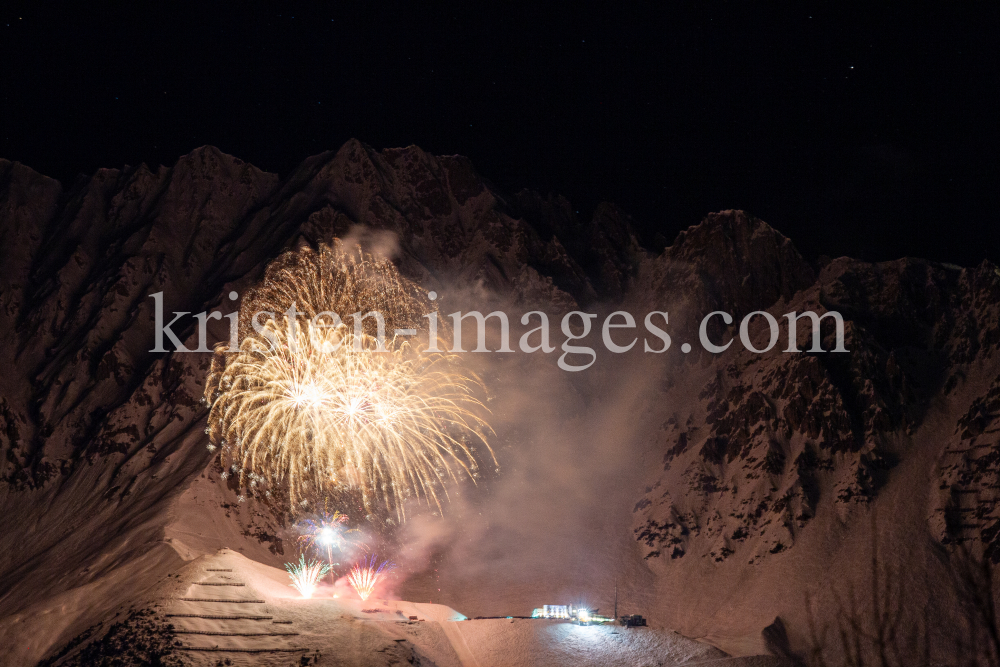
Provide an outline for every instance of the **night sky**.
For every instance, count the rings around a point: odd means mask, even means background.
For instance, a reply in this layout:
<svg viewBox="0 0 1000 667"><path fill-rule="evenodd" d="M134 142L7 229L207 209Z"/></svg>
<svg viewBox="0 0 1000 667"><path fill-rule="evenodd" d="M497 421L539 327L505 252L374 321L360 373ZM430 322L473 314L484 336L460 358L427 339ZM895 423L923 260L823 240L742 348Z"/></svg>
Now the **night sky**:
<svg viewBox="0 0 1000 667"><path fill-rule="evenodd" d="M906 2L890 8L788 5L784 10L761 9L754 3L690 4L690 11L661 1L622 9L618 3L578 3L576 11L465 5L358 3L203 3L207 7L151 10L146 3L96 2L51 9L26 2L21 9L0 8L0 157L17 160L72 185L80 173L141 162L169 165L198 145L211 144L269 171L285 174L306 156L337 147L353 136L378 148L415 144L435 154L467 154L483 175L507 193L526 187L565 194L584 216L605 199L631 213L645 245L656 248L712 210L743 207L790 236L807 257L849 255L873 261L914 255L966 265L1000 260L1000 224L995 209L1000 148L1000 11L995 3L942 3L937 10L915 10Z"/></svg>

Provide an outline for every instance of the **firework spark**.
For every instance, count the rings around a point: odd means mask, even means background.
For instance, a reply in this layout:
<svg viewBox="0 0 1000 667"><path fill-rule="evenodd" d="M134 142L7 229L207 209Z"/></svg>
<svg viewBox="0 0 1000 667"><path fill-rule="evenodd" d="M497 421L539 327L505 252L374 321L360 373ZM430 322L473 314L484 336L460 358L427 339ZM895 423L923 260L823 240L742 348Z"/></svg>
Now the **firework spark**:
<svg viewBox="0 0 1000 667"><path fill-rule="evenodd" d="M375 257L358 249L348 250L338 239L332 246L320 243L318 251L306 246L282 255L269 265L261 284L244 295L240 307L239 328L240 340L258 334L252 318L257 312L284 313L294 304L297 313L307 322L321 314L335 313L344 319L355 313L379 312L383 316L386 330L390 334L397 329L425 329L424 315L435 308L419 286L402 276L391 261ZM366 318L362 320L364 333L370 336L378 335L376 318ZM325 314L321 321L329 323L330 319ZM264 317L257 324L263 324Z"/></svg>
<svg viewBox="0 0 1000 667"><path fill-rule="evenodd" d="M313 560L306 561L304 555L300 555L299 563L286 563L285 566L293 582L289 585L297 589L303 598L309 599L317 588L317 584L321 577L329 571L329 566L319 561Z"/></svg>
<svg viewBox="0 0 1000 667"><path fill-rule="evenodd" d="M348 581L364 602L369 597L378 583L394 566L386 560L376 566L377 557L373 554L370 558L363 560L354 566L348 576Z"/></svg>
<svg viewBox="0 0 1000 667"><path fill-rule="evenodd" d="M238 352L218 351L206 384L211 439L222 446L222 464L234 470L242 487L251 474L258 485L271 484L288 491L290 506L305 505L307 496L357 490L367 510L382 507L405 519L404 502L412 496L440 506L448 494L446 483L458 481L458 471L474 479L479 475L474 445L481 442L492 459L485 437L488 427L479 415L486 410L475 395L483 389L479 380L460 371L457 358L443 353L427 354L425 350L393 338L383 346L374 332L345 326L309 327L287 317L267 320L261 331L245 336ZM365 254L354 256L322 246L319 253L306 249L284 256L266 272L265 286L241 305L241 320L245 306L277 313L284 304L296 303L297 313L312 320L324 311L358 313L377 310L384 315L386 329L418 328L421 305L416 287L401 277L390 262L379 262ZM368 318L363 326L375 328L375 318Z"/></svg>
<svg viewBox="0 0 1000 667"><path fill-rule="evenodd" d="M331 574L334 571L333 552L345 553L354 546L363 546L359 541L349 538L348 535L360 532L356 529L350 529L346 526L348 519L347 515L335 510L332 514L325 514L319 520L306 520L299 524L299 529L304 532L298 539L304 546L326 555Z"/></svg>

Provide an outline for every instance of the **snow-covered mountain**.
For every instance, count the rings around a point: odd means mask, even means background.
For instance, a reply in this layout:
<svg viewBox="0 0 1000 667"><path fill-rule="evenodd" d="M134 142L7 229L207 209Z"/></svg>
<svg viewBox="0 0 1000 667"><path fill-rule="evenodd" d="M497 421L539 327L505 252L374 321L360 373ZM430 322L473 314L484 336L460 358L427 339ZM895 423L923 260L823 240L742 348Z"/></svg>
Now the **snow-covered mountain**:
<svg viewBox="0 0 1000 667"><path fill-rule="evenodd" d="M780 615L793 647L806 643L805 597L810 591L830 619L837 587L865 585L874 533L895 567L924 575L913 600L931 600L956 544L983 545L994 562L1000 559L1000 515L996 507L1000 421L1000 271L990 263L966 269L912 259L874 264L845 258L809 263L781 233L740 210L716 213L684 232L658 257L640 247L626 214L605 203L585 222L563 198L524 191L510 198L496 191L463 156L431 156L415 147L378 151L352 140L336 152L311 157L284 179L205 146L169 167L105 169L67 189L23 165L0 160L0 477L5 530L0 531L0 647L11 665L39 659L157 586L186 561L227 545L260 562L279 564L287 550L280 518L265 507L235 502L236 488L221 479L204 442L205 410L199 401L209 354L153 354L153 293L163 292L165 311L236 310L229 291L244 292L282 250L336 236L387 231L401 271L429 289L465 289L529 309L534 305L556 312L615 304L670 311L671 332L695 332L702 316L721 309L739 320L749 312L837 311L844 315L848 353L750 353L737 344L720 355L697 353L664 361L645 397L628 477L615 487L631 511L635 577L643 577L645 612L658 623L742 655L764 651L761 630ZM453 595L450 605L483 608L490 588ZM194 349L198 335L189 321L181 337ZM809 348L806 322L799 330L800 348ZM751 336L764 336L759 316ZM518 420L498 410L500 424ZM223 323L210 336L226 338Z"/></svg>
<svg viewBox="0 0 1000 667"><path fill-rule="evenodd" d="M806 595L812 595L824 617L854 590L871 588L873 536L877 536L880 566L905 575L906 598L916 607L932 599L946 609L955 603L945 585L956 545L982 549L990 562L1000 562L1000 515L997 510L998 392L1000 329L1000 270L988 262L970 270L911 258L875 264L844 258L823 261L813 272L785 238L760 221L740 213L715 214L687 232L652 265L651 291L673 290L686 294L699 314L723 309L739 318L754 310L768 311L784 324L783 313L836 311L844 315L848 353L754 354L735 345L726 353L685 366L664 393L666 408L657 439L663 457L635 509L635 533L668 596L678 596L667 623L691 635L747 635L762 615L781 616L801 643L806 641ZM754 344L763 349L769 333L758 315ZM808 326L798 326L798 345L805 350L812 344ZM832 327L825 330L824 350L834 349Z"/></svg>

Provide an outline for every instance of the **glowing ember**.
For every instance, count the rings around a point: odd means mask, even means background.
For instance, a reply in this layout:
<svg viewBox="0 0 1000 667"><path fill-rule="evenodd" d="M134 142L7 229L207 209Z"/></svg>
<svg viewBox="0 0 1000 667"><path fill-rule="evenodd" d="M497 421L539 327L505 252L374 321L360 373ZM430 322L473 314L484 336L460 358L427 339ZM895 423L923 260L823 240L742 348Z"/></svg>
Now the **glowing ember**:
<svg viewBox="0 0 1000 667"><path fill-rule="evenodd" d="M328 565L312 559L306 562L304 555L300 555L299 563L286 563L285 566L293 582L289 585L297 589L303 598L309 599L315 591L320 578L330 570Z"/></svg>
<svg viewBox="0 0 1000 667"><path fill-rule="evenodd" d="M319 252L304 249L281 256L267 271L263 287L249 293L241 306L240 328L247 327L238 352L219 346L206 385L211 439L222 448L222 466L234 468L241 486L251 481L288 490L290 507L307 506L307 497L357 493L370 513L380 506L404 519L404 503L413 496L438 505L447 495L446 483L458 481L457 470L474 479L479 473L473 451L489 428L479 415L486 410L475 395L483 389L480 381L459 371L457 357L442 353L429 354L395 338L379 343L375 316L363 320L360 333L329 314L381 312L385 331L422 328L421 311L432 308L416 286L400 276L394 265L362 253L347 254L338 247L321 246ZM258 311L276 315L269 319L256 332L247 324ZM287 316L292 304L298 317ZM320 315L318 327L308 325Z"/></svg>
<svg viewBox="0 0 1000 667"><path fill-rule="evenodd" d="M374 553L370 558L362 561L354 566L348 576L348 581L364 602L369 597L378 583L393 567L387 560L376 566L376 557Z"/></svg>

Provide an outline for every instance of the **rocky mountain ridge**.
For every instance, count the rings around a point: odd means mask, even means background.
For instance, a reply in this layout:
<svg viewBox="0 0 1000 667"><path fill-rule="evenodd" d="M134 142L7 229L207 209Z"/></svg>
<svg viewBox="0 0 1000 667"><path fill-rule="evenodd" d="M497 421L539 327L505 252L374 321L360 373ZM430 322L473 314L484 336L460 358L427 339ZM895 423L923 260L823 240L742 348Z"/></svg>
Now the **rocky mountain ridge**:
<svg viewBox="0 0 1000 667"><path fill-rule="evenodd" d="M10 397L4 404L7 464L5 475L11 483L40 484L61 472L87 451L103 452L147 444L144 437L158 428L147 424L140 438L133 423L121 441L107 426L109 414L131 398L151 372L166 373L171 361L147 351L153 324L151 294L164 291L164 310L196 312L221 305L228 285L258 277L266 261L296 242L346 234L354 224L392 232L400 242L400 264L409 273L432 283L437 276L567 303L620 293L640 250L622 214L608 204L597 211L582 261L595 262L593 281L555 236L544 238L481 180L465 157L432 157L414 147L376 152L358 142L349 142L340 151L310 158L284 181L207 146L181 159L174 168L103 170L71 192L18 164L0 161L0 182L3 186L3 346ZM626 241L625 254L599 231L611 226ZM541 197L523 192L518 199L526 208ZM16 391L30 383L32 394ZM156 404L143 394L139 404Z"/></svg>
<svg viewBox="0 0 1000 667"><path fill-rule="evenodd" d="M733 493L759 480L767 498L747 497L737 501L728 526L715 530L721 540L711 554L720 560L733 552L733 546L773 523L780 525L784 539L771 539L766 550L774 553L791 545L795 531L814 515L822 477L832 479L834 503L871 502L900 457L919 428L939 395L950 396L972 373L996 367L998 274L992 265L958 271L911 260L873 265L842 259L825 266L816 283L771 307L753 303L743 307L766 309L777 317L787 312L836 310L845 316L849 356L826 353L783 355L766 358L741 350L716 369L698 397L703 407L682 421L674 417L665 422L664 473L682 474L689 482L680 488L664 480L662 486L685 498ZM963 441L985 450L997 443L975 444L994 428L991 392L977 398L955 424L956 448ZM639 536L651 546L672 546L670 557L682 557L685 538L702 529L674 508L675 521L661 523L651 518ZM981 536L995 534L994 519L981 514ZM642 511L666 496L653 491L640 504ZM804 350L811 344L808 327L799 328L799 344ZM827 331L823 347L833 349L832 333ZM966 491L956 487L951 492L962 496ZM941 540L955 539L942 532Z"/></svg>
<svg viewBox="0 0 1000 667"><path fill-rule="evenodd" d="M274 518L240 508L211 470L212 454L204 448L201 385L209 355L153 353L153 293L163 292L165 311L236 310L226 294L247 289L283 249L365 229L390 232L400 270L430 289L459 283L558 311L594 303L670 304L671 324L690 331L711 310L731 312L738 323L747 312L838 311L844 315L849 353L754 354L735 345L722 355L695 354L677 364L654 413L659 459L646 481L636 480L635 535L672 601L658 612L663 622L698 637L720 627L734 635L754 635L775 616L798 609L772 600L740 603L752 613L739 616L700 599L701 592L676 584L696 571L726 584L741 577L764 581L789 553L813 553L799 542L822 515L850 528L895 480L911 480L906 461L929 460L934 471L922 487L928 502L909 509L936 544L979 543L1000 561L1000 519L995 500L998 482L1000 272L991 264L962 269L911 259L875 264L842 258L814 267L779 232L740 210L711 214L656 257L641 248L624 212L603 203L589 222L579 220L566 200L525 190L510 198L494 190L463 156L431 156L415 147L378 151L352 140L338 151L312 157L283 179L208 147L195 150L172 167L105 169L69 190L22 165L0 160L0 386L1 505L23 527L0 536L0 630L13 637L26 618L42 622L31 601L62 596L68 571L80 586L98 585L102 571L140 562L145 548L163 539L163 523L184 490L207 484L221 501L206 506L220 526L228 522L272 552L281 551ZM112 606L113 596L101 607L79 607L65 615L68 636ZM736 335L715 320L713 339ZM197 347L192 320L180 337ZM765 334L759 317L751 331L755 341ZM802 324L798 344L807 349L808 327ZM78 516L67 525L53 517Z"/></svg>
<svg viewBox="0 0 1000 667"><path fill-rule="evenodd" d="M733 613L720 623L719 613L732 605L782 618L800 647L806 644L806 595L834 609L856 589L875 586L873 567L908 572L905 581L893 579L918 606L931 597L944 617L951 613L948 585L953 560L975 552L994 564L1000 562L1000 515L997 488L1000 417L996 379L1000 373L1000 269L989 263L966 269L909 258L876 264L840 257L812 270L784 238L762 223L739 212L713 215L687 233L649 266L652 293L671 290L685 295L688 315L721 310L734 314L735 324L711 332L715 341L736 337L739 320L752 311L767 311L781 323L778 351L786 346L786 313L837 311L844 317L847 354L834 354L834 328L828 319L823 328L823 352L812 352L808 319L797 328L798 353L754 354L737 342L723 354L705 356L673 376L661 399L666 407L657 437L661 472L651 474L645 495L635 504L635 536L646 547L646 558L664 580L664 593L686 601L675 608L671 623L690 634L749 635ZM764 348L771 335L760 315L749 329L754 347ZM893 556L869 567L873 548ZM694 614L690 606L710 607L713 594L719 601L710 613ZM738 646L741 640L719 636L718 645Z"/></svg>
<svg viewBox="0 0 1000 667"><path fill-rule="evenodd" d="M514 205L489 188L465 157L433 157L414 147L378 151L353 140L338 150L310 158L284 180L210 147L198 148L171 167L106 169L68 189L20 164L0 160L0 362L6 370L0 378L0 503L18 528L0 536L0 617L7 619L6 633L30 617L41 624L48 611L36 601L66 598L65 574L75 572L75 591L100 586L102 571L142 561L151 546L163 543L164 524L192 480L204 479L217 487L211 510L221 533L263 543L262 558L282 550L275 517L238 506L214 471L201 434L205 411L199 401L210 355L151 352L154 329L153 294L162 292L164 312L235 311L226 294L252 286L269 260L297 243L318 241L364 229L389 232L401 270L431 288L445 279L561 307L604 294L555 236L543 237L517 213ZM629 280L618 254L603 249L597 233L587 250L606 258L595 275L619 290ZM96 610L92 600L62 603L67 624L78 624L107 612L123 593L117 590ZM173 328L191 350L198 346L192 318ZM606 205L600 214L621 224L627 217ZM526 192L518 199L526 206L540 197ZM631 248L639 247L626 226L625 231Z"/></svg>

